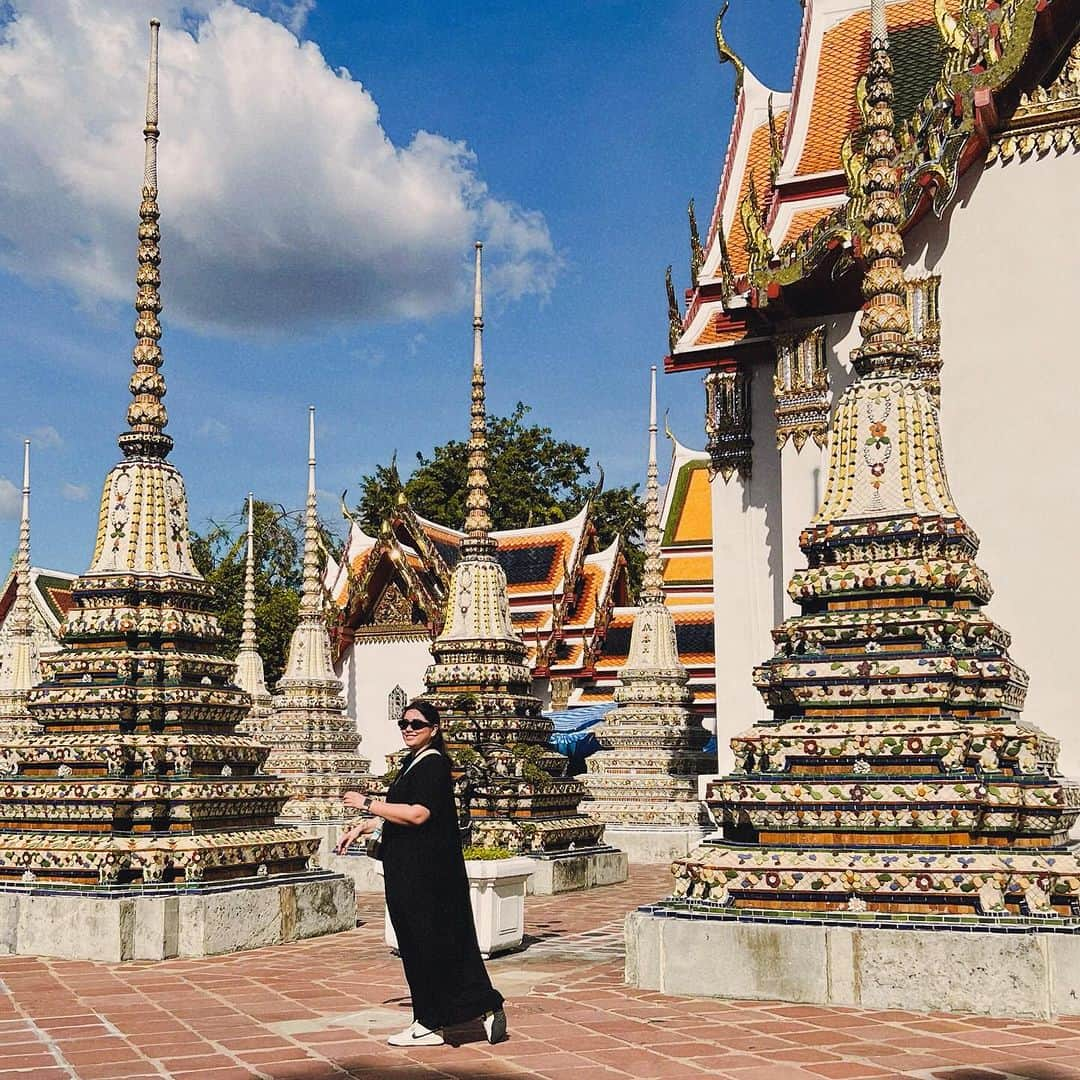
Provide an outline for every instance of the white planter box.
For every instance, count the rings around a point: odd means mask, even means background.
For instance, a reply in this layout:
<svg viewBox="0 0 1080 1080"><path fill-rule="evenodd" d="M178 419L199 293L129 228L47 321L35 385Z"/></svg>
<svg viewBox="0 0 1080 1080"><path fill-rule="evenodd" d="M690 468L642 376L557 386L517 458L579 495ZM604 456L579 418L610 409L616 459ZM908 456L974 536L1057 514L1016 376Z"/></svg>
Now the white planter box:
<svg viewBox="0 0 1080 1080"><path fill-rule="evenodd" d="M466 860L466 869L469 881L470 898L480 951L485 959L498 952L518 947L522 942L524 934L524 908L527 882L534 872L534 861L525 857L499 860ZM397 940L388 912L384 916L384 935L386 943L391 949L397 949Z"/></svg>

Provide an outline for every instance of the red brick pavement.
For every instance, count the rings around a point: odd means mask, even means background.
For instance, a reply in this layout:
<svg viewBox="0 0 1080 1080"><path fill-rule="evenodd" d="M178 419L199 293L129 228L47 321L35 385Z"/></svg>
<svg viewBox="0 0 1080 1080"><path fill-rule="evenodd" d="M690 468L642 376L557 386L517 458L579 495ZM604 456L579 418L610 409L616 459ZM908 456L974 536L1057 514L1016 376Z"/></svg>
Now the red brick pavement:
<svg viewBox="0 0 1080 1080"><path fill-rule="evenodd" d="M233 1078L415 1080L453 1078L580 1080L663 1077L667 1080L875 1080L908 1076L920 1080L1080 1080L1080 1018L1052 1023L670 997L623 986L620 921L627 910L663 895L670 879L665 868L633 868L630 882L589 893L528 899L529 949L490 962L493 979L506 995L511 1039L489 1047L478 1025L450 1032L452 1046L404 1051L385 1046L385 1035L406 1025L411 1016L400 966L383 945L380 901L362 896L358 929L336 937L206 960L123 966L0 956L0 1080L107 1080L141 1077L223 1080Z"/></svg>

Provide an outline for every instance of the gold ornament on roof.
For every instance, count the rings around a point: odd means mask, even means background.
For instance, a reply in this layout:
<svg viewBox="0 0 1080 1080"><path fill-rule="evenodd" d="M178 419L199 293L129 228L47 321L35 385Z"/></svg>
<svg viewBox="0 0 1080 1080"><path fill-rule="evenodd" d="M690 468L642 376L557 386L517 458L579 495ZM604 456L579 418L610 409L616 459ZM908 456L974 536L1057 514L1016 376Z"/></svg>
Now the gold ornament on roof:
<svg viewBox="0 0 1080 1080"><path fill-rule="evenodd" d="M723 20L729 8L729 0L725 1L717 16L715 24L715 40L720 63L731 63L736 71L736 80L734 90L734 96L737 101L745 81L746 65L730 47L727 42L723 30Z"/></svg>
<svg viewBox="0 0 1080 1080"><path fill-rule="evenodd" d="M700 271L704 262L704 252L701 243L695 211L695 200L691 198L688 204L688 214L690 237L691 259L690 266L691 284L696 288Z"/></svg>
<svg viewBox="0 0 1080 1080"><path fill-rule="evenodd" d="M769 153L770 175L771 182L775 185L783 160L783 152L781 139L773 108L773 99L774 95L770 93L767 100L767 112L769 143Z"/></svg>
<svg viewBox="0 0 1080 1080"><path fill-rule="evenodd" d="M668 309L668 331L669 351L673 353L683 332L683 322L672 278L672 266L668 265L665 272L665 281Z"/></svg>

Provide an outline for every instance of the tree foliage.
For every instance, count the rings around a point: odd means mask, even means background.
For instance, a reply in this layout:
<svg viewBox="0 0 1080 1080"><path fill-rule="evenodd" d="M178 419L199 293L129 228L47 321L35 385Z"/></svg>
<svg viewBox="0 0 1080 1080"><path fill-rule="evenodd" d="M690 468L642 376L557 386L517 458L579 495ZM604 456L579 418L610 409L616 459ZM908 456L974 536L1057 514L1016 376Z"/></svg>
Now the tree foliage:
<svg viewBox="0 0 1080 1080"><path fill-rule="evenodd" d="M487 425L489 456L489 494L492 520L496 529L511 529L557 523L575 515L591 496L592 516L602 548L621 533L630 567L631 587L636 589L643 558L637 542L644 529L644 506L638 494L638 485L608 489L597 494L588 463L589 449L554 437L550 428L526 422L530 408L519 401L510 417L488 416ZM416 469L402 485L395 462L376 466L374 472L363 477L356 518L363 529L374 536L390 513L402 487L416 514L459 529L465 520L468 443L453 439L433 449L430 458L418 451Z"/></svg>
<svg viewBox="0 0 1080 1080"><path fill-rule="evenodd" d="M302 514L285 512L282 507L254 500L254 543L256 616L259 650L263 658L267 684L271 691L284 670L289 642L297 621L301 580L302 545L299 534ZM226 637L221 651L228 656L235 655L239 645L242 627L246 547L246 503L239 513L225 522L211 522L205 534L191 533L192 553L197 568L215 588L221 605L219 618Z"/></svg>

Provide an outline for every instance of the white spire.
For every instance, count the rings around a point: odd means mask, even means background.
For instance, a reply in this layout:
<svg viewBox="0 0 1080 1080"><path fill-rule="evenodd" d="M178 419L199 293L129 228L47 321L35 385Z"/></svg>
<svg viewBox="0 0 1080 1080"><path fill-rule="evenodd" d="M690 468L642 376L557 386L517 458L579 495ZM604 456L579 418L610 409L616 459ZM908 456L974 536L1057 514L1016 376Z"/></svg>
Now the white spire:
<svg viewBox="0 0 1080 1080"><path fill-rule="evenodd" d="M158 119L158 40L160 21L151 18L147 94L144 132L145 142L144 169L144 187L157 192L157 145L159 136Z"/></svg>
<svg viewBox="0 0 1080 1080"><path fill-rule="evenodd" d="M303 578L301 608L301 613L323 613L323 596L319 560L319 530L316 488L315 427L315 406L309 406L308 461L308 480L304 535L303 562Z"/></svg>
<svg viewBox="0 0 1080 1080"><path fill-rule="evenodd" d="M469 541L462 550L492 556L494 549L489 537L491 527L489 494L484 365L483 356L483 331L482 242L475 241L473 340L470 429L466 506L467 514L464 530Z"/></svg>
<svg viewBox="0 0 1080 1080"><path fill-rule="evenodd" d="M17 633L31 633L33 628L32 601L30 594L30 439L24 441L23 480L19 538L15 569L16 581L16 595L12 612L12 628Z"/></svg>
<svg viewBox="0 0 1080 1080"><path fill-rule="evenodd" d="M887 30L886 5L885 0L871 0L871 28L870 32L871 42L879 41L886 42L888 37Z"/></svg>
<svg viewBox="0 0 1080 1080"><path fill-rule="evenodd" d="M320 681L332 684L340 690L340 682L333 669L331 645L324 615L324 591L320 558L321 550L316 490L315 453L315 407L309 405L308 446L308 481L304 531L303 560L303 579L298 623L291 639L285 673L277 692L281 693L285 684L291 681Z"/></svg>
<svg viewBox="0 0 1080 1080"><path fill-rule="evenodd" d="M650 377L650 400L649 445L645 507L646 514L645 527L645 547L646 557L643 572L641 599L642 604L663 604L663 575L661 553L661 539L659 519L659 488L656 446L657 435L656 367L652 365Z"/></svg>
<svg viewBox="0 0 1080 1080"><path fill-rule="evenodd" d="M18 546L14 570L16 591L10 617L10 630L0 654L0 728L10 725L12 721L22 722L25 715L25 701L28 693L41 679L37 646L34 635L33 603L31 595L30 556L30 440L24 440L22 500Z"/></svg>
<svg viewBox="0 0 1080 1080"><path fill-rule="evenodd" d="M262 658L258 651L255 609L255 592L254 525L253 494L249 492L248 499L247 534L242 634L236 661L235 684L251 695L256 706L268 706L270 698L265 682L265 673Z"/></svg>

